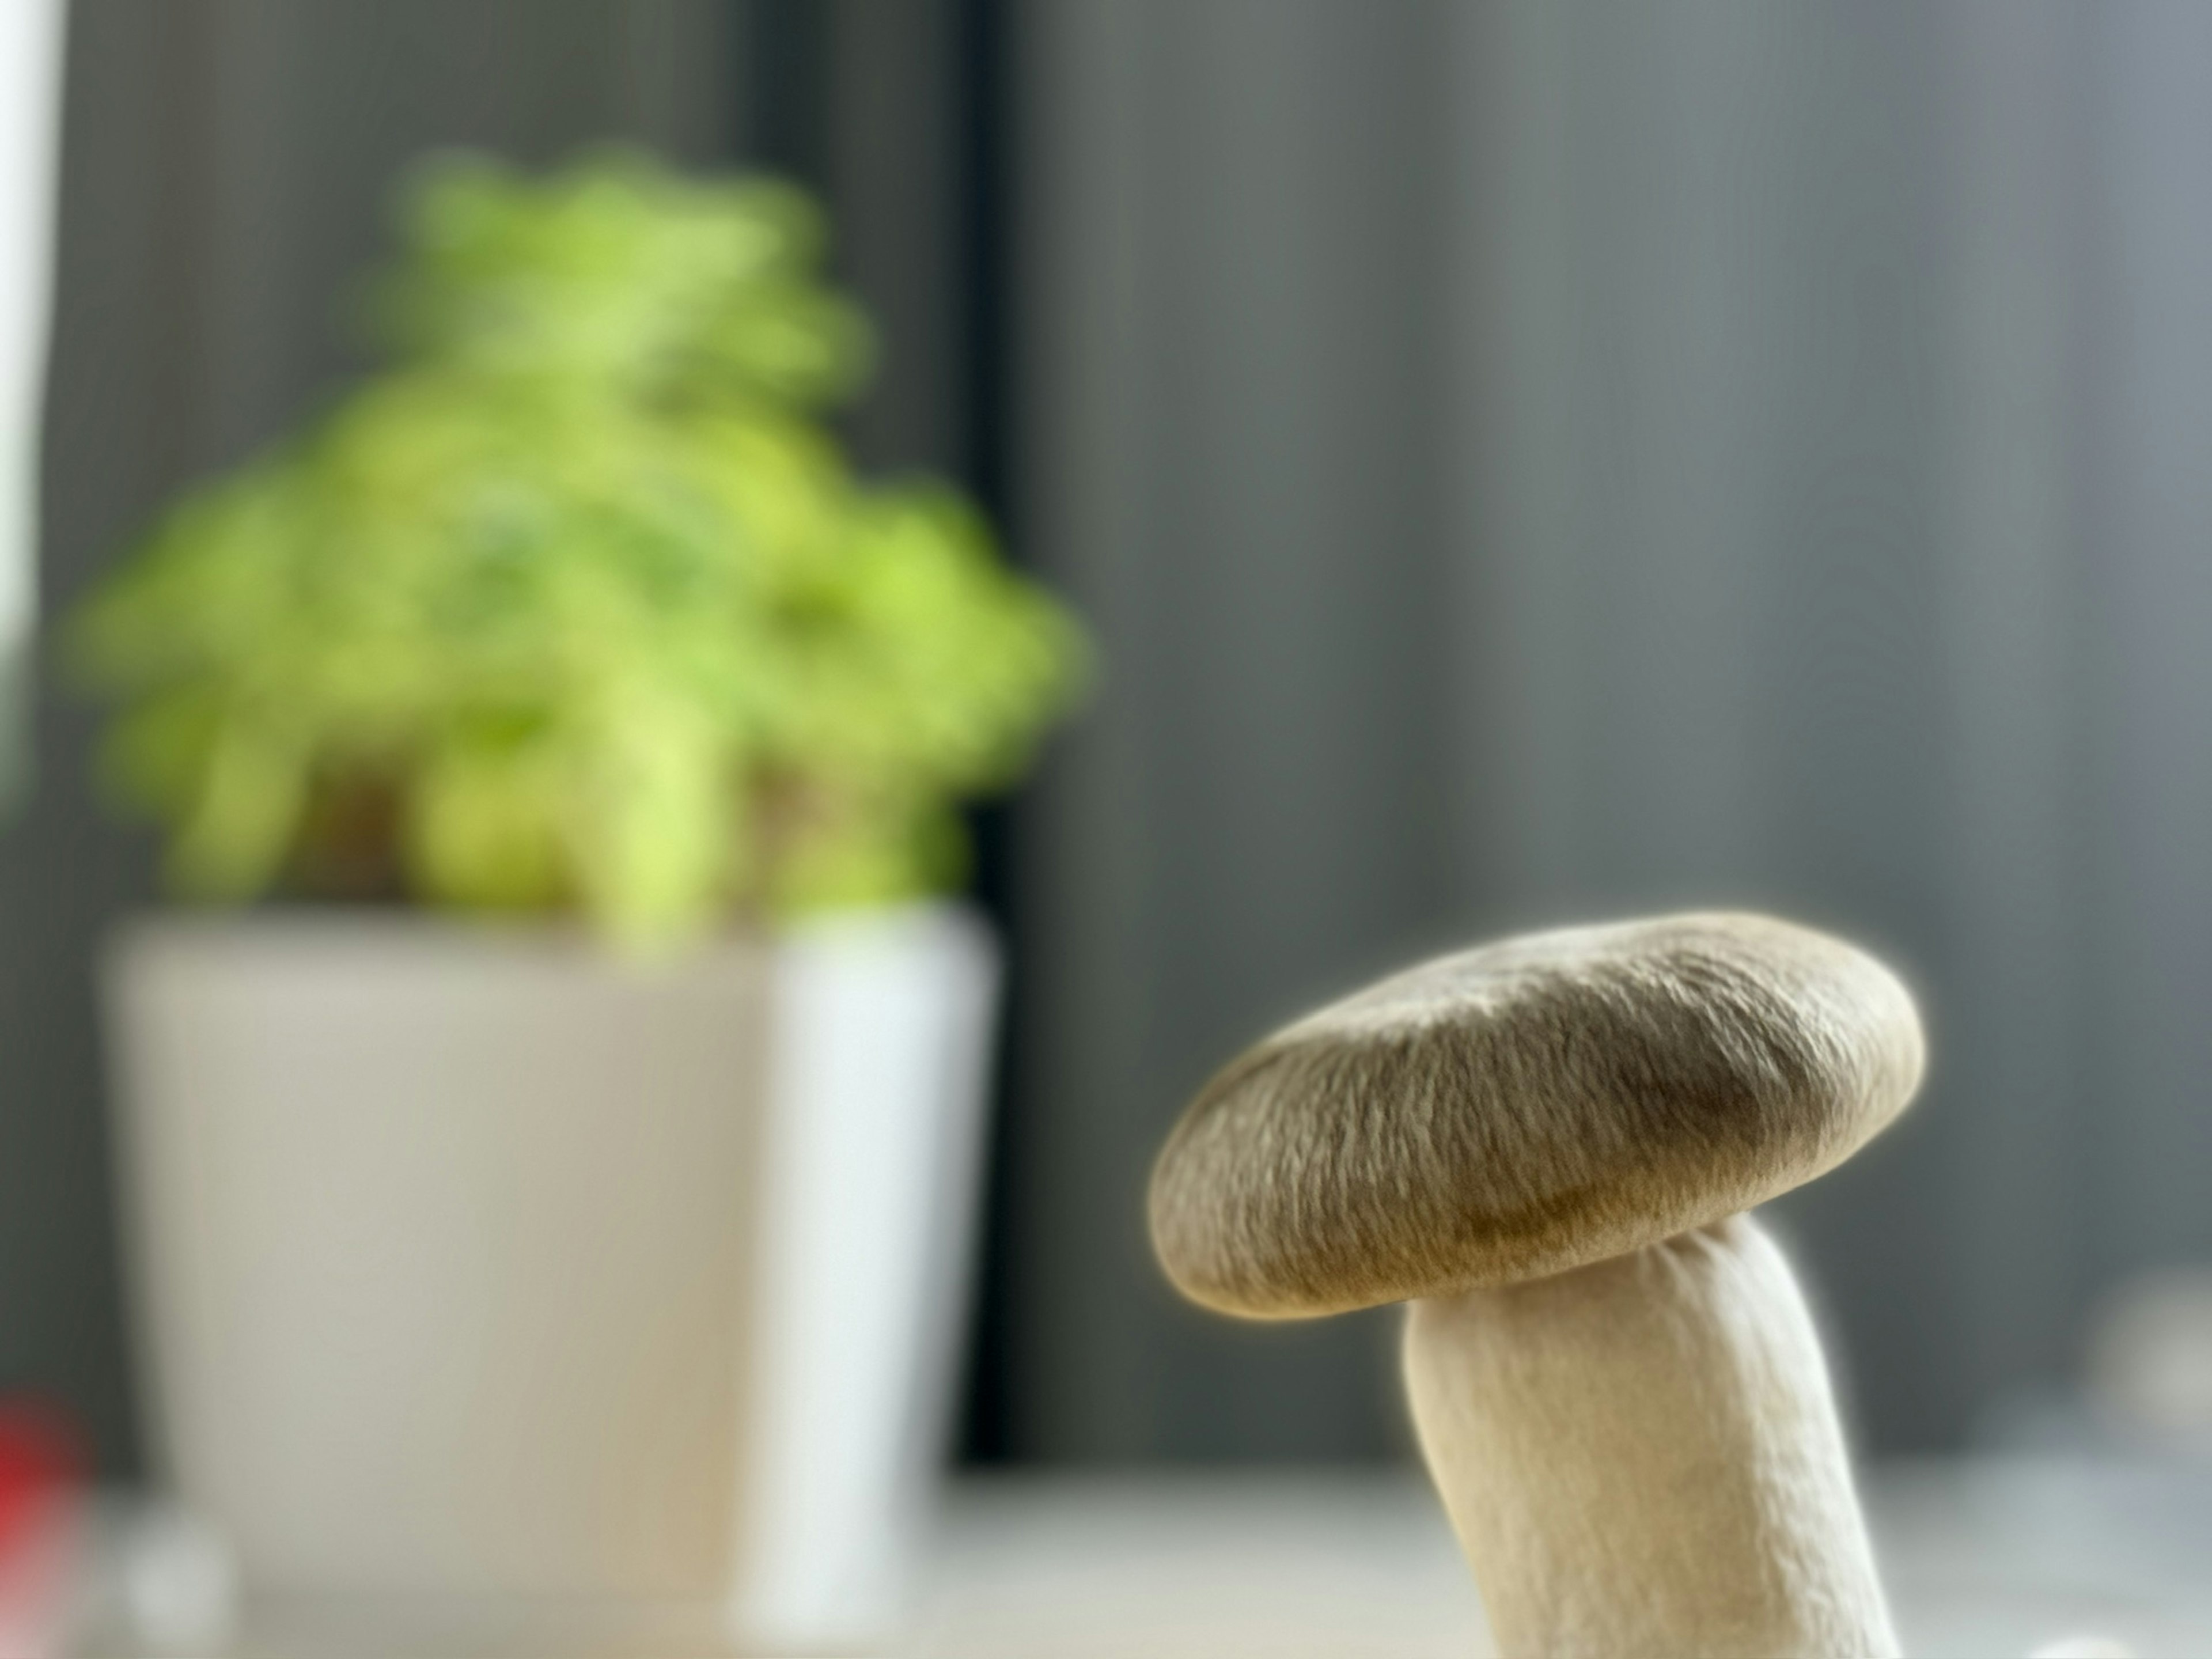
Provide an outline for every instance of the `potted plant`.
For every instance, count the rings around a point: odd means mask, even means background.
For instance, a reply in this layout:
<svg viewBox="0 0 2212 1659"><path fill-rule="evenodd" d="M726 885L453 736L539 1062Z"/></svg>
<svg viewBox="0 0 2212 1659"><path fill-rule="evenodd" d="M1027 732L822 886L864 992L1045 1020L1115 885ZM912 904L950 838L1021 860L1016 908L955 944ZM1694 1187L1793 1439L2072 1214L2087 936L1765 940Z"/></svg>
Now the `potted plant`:
<svg viewBox="0 0 2212 1659"><path fill-rule="evenodd" d="M432 166L404 196L404 255L373 290L372 318L389 362L292 438L186 496L70 618L69 659L115 706L102 756L117 795L165 828L167 880L201 910L146 920L118 939L108 987L158 1443L183 1496L229 1532L251 1589L510 1608L557 1600L567 1620L736 1595L746 1629L776 1641L838 1640L881 1619L949 1382L963 1200L971 1185L994 961L976 922L939 902L964 867L959 801L1012 781L1076 680L1080 638L1057 605L1000 562L978 513L941 483L857 480L822 421L860 381L869 352L863 318L818 276L823 228L801 192L765 179L688 180L624 152L534 179L471 158Z"/></svg>

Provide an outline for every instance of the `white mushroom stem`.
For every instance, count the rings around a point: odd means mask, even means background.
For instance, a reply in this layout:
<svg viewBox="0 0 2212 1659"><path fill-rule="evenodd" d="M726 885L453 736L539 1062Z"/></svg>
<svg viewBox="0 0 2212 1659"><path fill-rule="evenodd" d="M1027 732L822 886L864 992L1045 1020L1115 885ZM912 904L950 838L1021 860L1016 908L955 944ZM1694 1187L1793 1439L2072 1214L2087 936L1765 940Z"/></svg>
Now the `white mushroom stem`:
<svg viewBox="0 0 2212 1659"><path fill-rule="evenodd" d="M1518 1285L1413 1302L1406 1331L1405 1370L1417 1428L1434 1479L1483 1594L1501 1655L1589 1659L1863 1659L1899 1653L1856 1498L1818 1337L1790 1267L1765 1232L1741 1216L1593 1266Z"/></svg>

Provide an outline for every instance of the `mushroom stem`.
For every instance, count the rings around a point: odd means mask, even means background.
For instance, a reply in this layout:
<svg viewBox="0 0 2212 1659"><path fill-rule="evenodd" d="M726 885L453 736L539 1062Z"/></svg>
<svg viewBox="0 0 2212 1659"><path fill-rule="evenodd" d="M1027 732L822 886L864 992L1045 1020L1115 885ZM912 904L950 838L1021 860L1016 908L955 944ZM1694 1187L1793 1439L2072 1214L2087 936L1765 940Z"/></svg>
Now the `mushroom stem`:
<svg viewBox="0 0 2212 1659"><path fill-rule="evenodd" d="M1540 1279L1412 1303L1403 1353L1413 1417L1433 1478L1483 1594L1501 1655L1677 1659L1863 1659L1899 1653L1856 1498L1818 1338L1794 1274L1770 1237L1740 1215L1619 1257Z"/></svg>

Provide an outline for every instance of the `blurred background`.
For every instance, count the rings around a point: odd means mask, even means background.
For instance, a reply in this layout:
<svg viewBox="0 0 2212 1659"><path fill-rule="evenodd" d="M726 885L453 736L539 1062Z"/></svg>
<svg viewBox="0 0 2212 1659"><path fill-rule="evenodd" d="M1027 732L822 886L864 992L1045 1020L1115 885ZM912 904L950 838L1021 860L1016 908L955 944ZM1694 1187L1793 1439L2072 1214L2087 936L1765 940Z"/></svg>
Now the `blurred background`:
<svg viewBox="0 0 2212 1659"><path fill-rule="evenodd" d="M843 428L865 466L951 473L1000 520L1012 558L1066 595L1096 636L1099 684L1029 790L980 817L980 896L1011 939L1011 996L959 1433L971 1463L1319 1462L1403 1454L1389 1319L1243 1328L1178 1307L1149 1265L1140 1199L1150 1154L1196 1084L1265 1026L1417 954L1511 928L1697 903L1773 907L1873 944L1923 993L1935 1060L1923 1105L1850 1167L1780 1206L1832 1324L1863 1443L1877 1453L1953 1451L2028 1433L2078 1388L2099 1311L2140 1276L2212 1256L2212 10L2184 0L1684 0L1629 8L1462 0L73 0L69 32L39 587L51 608L83 590L165 498L290 426L357 370L331 320L356 275L386 246L392 181L424 150L466 144L536 166L604 137L638 139L687 166L774 168L821 191L835 223L834 270L877 316L888 344L876 389ZM39 781L0 841L0 1382L65 1401L112 1476L139 1468L90 964L102 931L152 894L152 842L94 805L86 708L42 690L33 699Z"/></svg>

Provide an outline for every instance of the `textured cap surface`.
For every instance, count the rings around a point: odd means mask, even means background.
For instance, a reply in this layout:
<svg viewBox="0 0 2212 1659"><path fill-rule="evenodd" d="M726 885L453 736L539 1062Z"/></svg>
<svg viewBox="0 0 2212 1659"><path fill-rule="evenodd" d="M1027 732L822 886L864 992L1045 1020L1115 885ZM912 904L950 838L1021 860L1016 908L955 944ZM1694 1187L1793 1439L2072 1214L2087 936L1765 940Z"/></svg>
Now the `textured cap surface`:
<svg viewBox="0 0 2212 1659"><path fill-rule="evenodd" d="M1909 992L1881 962L1832 936L1764 916L1716 912L1528 935L1437 959L1383 981L1270 1036L1216 1075L1185 1112L1155 1164L1149 1199L1152 1242L1168 1276L1194 1301L1248 1317L1301 1317L1535 1277L1613 1256L1753 1206L1838 1164L1904 1108L1924 1064L1921 1027Z"/></svg>

